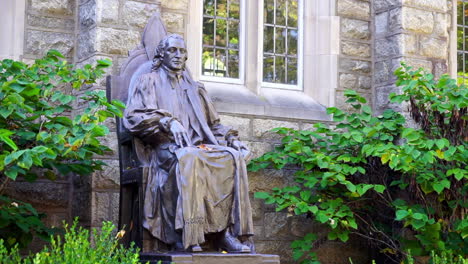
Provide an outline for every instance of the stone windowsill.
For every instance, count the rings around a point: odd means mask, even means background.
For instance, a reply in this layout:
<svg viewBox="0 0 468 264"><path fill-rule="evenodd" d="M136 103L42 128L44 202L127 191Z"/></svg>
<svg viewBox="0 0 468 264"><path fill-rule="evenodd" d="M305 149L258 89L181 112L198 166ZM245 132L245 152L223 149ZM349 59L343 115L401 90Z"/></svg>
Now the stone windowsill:
<svg viewBox="0 0 468 264"><path fill-rule="evenodd" d="M260 117L277 118L300 119L310 121L331 121L331 117L326 114L326 108L315 101L314 99L300 91L287 90L271 88L261 88L261 95L257 95L242 85L208 82L203 82L213 101L218 112L222 113L251 115Z"/></svg>

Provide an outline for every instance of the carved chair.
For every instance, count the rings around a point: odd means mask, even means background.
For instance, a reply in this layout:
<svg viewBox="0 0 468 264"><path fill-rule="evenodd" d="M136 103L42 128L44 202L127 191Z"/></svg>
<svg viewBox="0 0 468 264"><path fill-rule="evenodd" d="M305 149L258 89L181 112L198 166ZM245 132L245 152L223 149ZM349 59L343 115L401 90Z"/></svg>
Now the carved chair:
<svg viewBox="0 0 468 264"><path fill-rule="evenodd" d="M133 242L140 248L150 250L161 245L145 245L144 240L146 236L142 224L144 193L145 184L149 169L148 160L144 146L138 138L132 136L126 128L122 125L121 118L117 118L116 128L119 144L120 188L120 200L119 229L125 229L126 233L123 239L123 244L128 246ZM122 64L119 75L108 76L106 84L107 92L107 98L110 100L116 99L127 102L129 92L134 88L136 81L142 75L151 71L155 50L160 41L167 33L158 13L155 13L150 19L144 30L141 42L136 49L130 51L128 59Z"/></svg>

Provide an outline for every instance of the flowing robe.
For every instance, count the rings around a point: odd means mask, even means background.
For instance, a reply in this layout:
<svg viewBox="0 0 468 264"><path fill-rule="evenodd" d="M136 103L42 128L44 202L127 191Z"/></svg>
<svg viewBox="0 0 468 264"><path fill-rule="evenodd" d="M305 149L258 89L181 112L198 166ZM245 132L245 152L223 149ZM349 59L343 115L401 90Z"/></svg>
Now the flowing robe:
<svg viewBox="0 0 468 264"><path fill-rule="evenodd" d="M253 227L250 203L248 193L248 182L245 161L241 153L228 146L233 140L237 140L237 132L220 124L218 116L203 86L199 83L193 81L186 70L178 74L162 67L152 72L141 76L133 90L129 92L129 97L124 115L123 124L132 133L143 141L147 148L151 148L150 159L150 168L145 191L143 225L152 235L167 244L173 244L181 240L185 248L205 241L204 234L219 232L229 227L234 236L253 235ZM180 148L175 144L171 134L162 121L175 118L183 125L194 146Z"/></svg>

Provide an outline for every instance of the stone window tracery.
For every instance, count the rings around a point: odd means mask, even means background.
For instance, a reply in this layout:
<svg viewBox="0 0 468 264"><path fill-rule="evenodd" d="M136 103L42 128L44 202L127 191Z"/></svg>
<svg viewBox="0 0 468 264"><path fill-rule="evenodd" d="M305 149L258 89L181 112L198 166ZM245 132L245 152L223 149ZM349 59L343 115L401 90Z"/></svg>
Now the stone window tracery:
<svg viewBox="0 0 468 264"><path fill-rule="evenodd" d="M300 5L302 1L294 0L264 0L263 21L263 43L262 74L263 82L270 83L297 86L301 68L300 65L300 45L301 33L300 31L302 22L300 12Z"/></svg>

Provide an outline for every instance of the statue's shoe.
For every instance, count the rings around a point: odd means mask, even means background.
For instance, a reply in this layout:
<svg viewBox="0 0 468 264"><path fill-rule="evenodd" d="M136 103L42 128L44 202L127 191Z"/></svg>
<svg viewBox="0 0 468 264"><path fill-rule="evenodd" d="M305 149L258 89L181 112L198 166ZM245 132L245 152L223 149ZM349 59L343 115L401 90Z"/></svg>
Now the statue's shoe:
<svg viewBox="0 0 468 264"><path fill-rule="evenodd" d="M226 251L229 253L250 253L251 251L250 247L243 244L236 238L229 233L231 232L226 231L219 240L218 243L218 248Z"/></svg>
<svg viewBox="0 0 468 264"><path fill-rule="evenodd" d="M196 253L197 252L201 252L203 251L201 247L198 245L192 245L194 246L190 246L189 251L192 252Z"/></svg>

